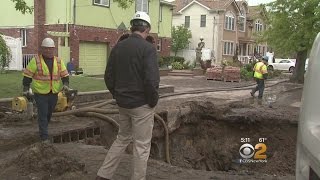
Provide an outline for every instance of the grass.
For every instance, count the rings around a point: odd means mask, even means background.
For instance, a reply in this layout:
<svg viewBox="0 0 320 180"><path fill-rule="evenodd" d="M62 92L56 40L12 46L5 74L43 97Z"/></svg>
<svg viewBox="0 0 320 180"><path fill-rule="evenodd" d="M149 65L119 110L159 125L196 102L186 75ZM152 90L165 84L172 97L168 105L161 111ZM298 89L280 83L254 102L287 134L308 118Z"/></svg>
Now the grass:
<svg viewBox="0 0 320 180"><path fill-rule="evenodd" d="M22 78L23 80L22 72L18 71L9 71L6 73L0 74L0 98L8 98L12 97L19 96L22 94L23 85L22 84ZM106 87L103 79L99 79L91 77L75 76L70 76L70 88L79 90L77 91L80 92L86 92L91 91L106 90Z"/></svg>

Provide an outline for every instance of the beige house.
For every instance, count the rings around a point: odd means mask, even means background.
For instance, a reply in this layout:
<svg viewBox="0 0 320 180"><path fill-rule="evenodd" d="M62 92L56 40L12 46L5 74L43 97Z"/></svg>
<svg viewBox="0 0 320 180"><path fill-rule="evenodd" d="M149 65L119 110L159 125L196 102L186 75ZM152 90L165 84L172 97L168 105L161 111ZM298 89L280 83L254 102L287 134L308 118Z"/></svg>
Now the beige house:
<svg viewBox="0 0 320 180"><path fill-rule="evenodd" d="M245 62L254 55L265 55L268 49L266 44L258 44L255 39L255 34L264 30L266 25L263 21L263 14L260 12L258 7L249 7L247 1L223 0L176 0L175 2L176 6L173 15L173 25L175 26L183 24L191 30L192 34L192 38L189 46L189 50L194 50L200 41L200 37L204 38L205 47L211 49L212 53L215 58L215 63L219 63L225 59L232 59L234 55L238 53L238 59Z"/></svg>

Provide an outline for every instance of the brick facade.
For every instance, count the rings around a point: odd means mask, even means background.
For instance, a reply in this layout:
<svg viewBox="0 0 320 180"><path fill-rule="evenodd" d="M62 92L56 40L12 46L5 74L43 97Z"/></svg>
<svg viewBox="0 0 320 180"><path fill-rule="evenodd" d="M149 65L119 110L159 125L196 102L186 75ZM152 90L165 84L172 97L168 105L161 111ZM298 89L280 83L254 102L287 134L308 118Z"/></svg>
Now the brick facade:
<svg viewBox="0 0 320 180"><path fill-rule="evenodd" d="M170 56L171 46L171 38L163 38L159 37L162 39L161 50L159 54L164 57L165 56Z"/></svg>

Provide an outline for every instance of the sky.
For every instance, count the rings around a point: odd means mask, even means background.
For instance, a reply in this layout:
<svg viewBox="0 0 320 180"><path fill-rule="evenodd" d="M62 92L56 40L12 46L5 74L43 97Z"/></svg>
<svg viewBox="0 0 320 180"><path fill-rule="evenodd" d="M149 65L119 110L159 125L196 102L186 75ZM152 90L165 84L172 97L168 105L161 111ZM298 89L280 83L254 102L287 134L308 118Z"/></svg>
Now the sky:
<svg viewBox="0 0 320 180"><path fill-rule="evenodd" d="M268 3L273 1L275 0L247 0L249 5L251 6L258 5L262 3Z"/></svg>

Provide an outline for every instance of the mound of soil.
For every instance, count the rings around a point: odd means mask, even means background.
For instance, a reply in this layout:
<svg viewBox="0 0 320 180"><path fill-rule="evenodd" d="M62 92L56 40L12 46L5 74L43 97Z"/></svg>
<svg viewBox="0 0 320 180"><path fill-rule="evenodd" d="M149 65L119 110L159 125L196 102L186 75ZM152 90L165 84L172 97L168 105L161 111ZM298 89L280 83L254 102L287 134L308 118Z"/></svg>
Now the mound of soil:
<svg viewBox="0 0 320 180"><path fill-rule="evenodd" d="M49 174L52 176L59 176L66 173L70 172L74 172L78 171L85 172L85 164L77 161L74 159L61 152L51 144L40 143L36 143L23 150L21 154L13 161L14 165L17 165L19 170L24 174L37 173L44 173Z"/></svg>

